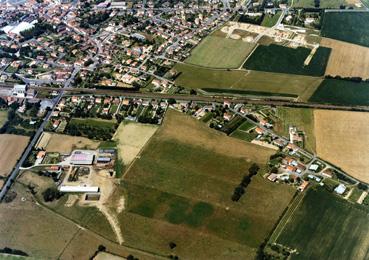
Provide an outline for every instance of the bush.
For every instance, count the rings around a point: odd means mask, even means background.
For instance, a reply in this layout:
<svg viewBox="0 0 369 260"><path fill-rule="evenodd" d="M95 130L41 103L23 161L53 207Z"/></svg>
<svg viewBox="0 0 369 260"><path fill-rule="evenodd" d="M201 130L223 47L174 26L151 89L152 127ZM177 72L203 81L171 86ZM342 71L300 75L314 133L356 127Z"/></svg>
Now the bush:
<svg viewBox="0 0 369 260"><path fill-rule="evenodd" d="M51 202L58 199L63 196L63 193L60 192L54 187L46 189L43 193L42 193L44 201L47 202Z"/></svg>

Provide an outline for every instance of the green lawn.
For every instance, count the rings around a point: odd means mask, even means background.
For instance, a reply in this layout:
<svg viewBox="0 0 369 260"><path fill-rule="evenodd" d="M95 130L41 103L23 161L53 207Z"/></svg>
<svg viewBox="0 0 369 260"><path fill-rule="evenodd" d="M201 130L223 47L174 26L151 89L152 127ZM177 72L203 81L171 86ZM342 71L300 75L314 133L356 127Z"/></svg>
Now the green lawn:
<svg viewBox="0 0 369 260"><path fill-rule="evenodd" d="M329 12L324 14L321 32L322 36L335 39L344 41L369 47L369 27L367 26L369 23L369 12Z"/></svg>
<svg viewBox="0 0 369 260"><path fill-rule="evenodd" d="M259 45L243 66L247 69L271 72L316 76L323 76L327 65L331 50L331 49L323 47L319 47L316 51L309 64L305 67L304 62L309 55L311 50L307 48L301 47L296 48L296 49L273 44L267 46Z"/></svg>
<svg viewBox="0 0 369 260"><path fill-rule="evenodd" d="M298 250L298 254L294 254L292 259L367 259L368 255L369 242L368 231L369 233L368 214L368 210L356 204L349 203L321 188L316 190L309 190L302 202L287 223L276 242Z"/></svg>
<svg viewBox="0 0 369 260"><path fill-rule="evenodd" d="M298 75L293 75L256 71L238 71L216 70L202 68L181 64L177 64L174 69L181 73L176 80L176 84L183 87L191 89L200 89L204 88L219 89L222 91L250 91L250 93L260 92L271 93L270 95L275 95L279 93L282 93L290 95L298 95L303 100L307 100L316 89L322 80L321 78Z"/></svg>
<svg viewBox="0 0 369 260"><path fill-rule="evenodd" d="M116 123L112 120L94 119L91 118L87 119L72 118L69 124L76 125L86 125L94 127L108 128L112 128L115 124Z"/></svg>
<svg viewBox="0 0 369 260"><path fill-rule="evenodd" d="M325 79L319 87L309 99L310 102L323 103L339 105L352 105L365 106L369 105L369 83L365 82L355 82L346 80L330 79Z"/></svg>
<svg viewBox="0 0 369 260"><path fill-rule="evenodd" d="M243 145L247 147L248 151L258 156L261 161L266 162L272 151L265 153L265 148L242 142L226 136L206 126L201 122L174 111L168 111L164 125L155 134L138 159L134 163L123 180L122 187L127 195L126 211L119 216L124 232L127 243L131 245L138 244L146 249L165 254L170 253L168 245L171 240L178 245L175 252L184 259L224 258L238 258L243 259L252 258L261 242L268 236L285 208L294 194L294 190L286 185L277 185L266 180L259 175L255 176L240 201L232 202L231 197L234 189L239 183L251 164L240 151L237 157L233 151L224 153L222 149L241 149ZM194 137L197 141L189 142L180 137L184 132ZM221 146L210 146L216 137Z"/></svg>
<svg viewBox="0 0 369 260"><path fill-rule="evenodd" d="M267 14L265 15L261 24L261 26L269 27L273 27L277 22L279 18L282 13L283 12L279 11L277 13L273 15L271 14Z"/></svg>
<svg viewBox="0 0 369 260"><path fill-rule="evenodd" d="M185 62L201 66L213 68L236 68L240 67L246 58L255 46L255 44L242 41L241 39L238 40L230 39L223 37L210 35L202 40L202 42L191 52L191 56L187 58Z"/></svg>
<svg viewBox="0 0 369 260"><path fill-rule="evenodd" d="M275 125L275 131L280 134L284 136L288 137L288 130L290 125L296 126L300 130L304 131L306 135L305 144L305 148L313 153L315 151L315 147L314 124L314 116L313 109L302 108L277 107L277 115L280 119Z"/></svg>

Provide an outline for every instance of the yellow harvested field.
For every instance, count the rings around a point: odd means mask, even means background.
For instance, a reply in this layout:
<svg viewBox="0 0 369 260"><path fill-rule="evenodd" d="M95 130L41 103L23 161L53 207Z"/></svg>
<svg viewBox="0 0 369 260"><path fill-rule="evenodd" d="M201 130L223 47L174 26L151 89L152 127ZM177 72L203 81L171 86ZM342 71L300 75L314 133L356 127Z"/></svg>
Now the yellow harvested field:
<svg viewBox="0 0 369 260"><path fill-rule="evenodd" d="M341 41L326 38L322 38L321 45L327 47L332 48L332 50L325 73L326 75L348 77L360 77L364 79L369 79L369 48Z"/></svg>
<svg viewBox="0 0 369 260"><path fill-rule="evenodd" d="M136 157L147 142L156 131L159 126L153 125L145 124L130 122L123 122L118 128L112 140L118 141L118 146L119 156L123 161L124 165L129 165Z"/></svg>
<svg viewBox="0 0 369 260"><path fill-rule="evenodd" d="M316 147L317 155L322 158L338 166L352 176L362 181L369 183L369 123L369 113L358 112L319 110L315 110L314 113L315 129Z"/></svg>
<svg viewBox="0 0 369 260"><path fill-rule="evenodd" d="M27 145L29 141L29 137L7 134L1 134L0 137L0 176L6 177L11 171L22 154Z"/></svg>
<svg viewBox="0 0 369 260"><path fill-rule="evenodd" d="M45 133L39 138L43 138L38 142L38 147L43 147L48 152L58 152L64 154L69 154L72 150L77 149L98 149L100 142L96 141L83 137L71 136L59 134L49 133Z"/></svg>

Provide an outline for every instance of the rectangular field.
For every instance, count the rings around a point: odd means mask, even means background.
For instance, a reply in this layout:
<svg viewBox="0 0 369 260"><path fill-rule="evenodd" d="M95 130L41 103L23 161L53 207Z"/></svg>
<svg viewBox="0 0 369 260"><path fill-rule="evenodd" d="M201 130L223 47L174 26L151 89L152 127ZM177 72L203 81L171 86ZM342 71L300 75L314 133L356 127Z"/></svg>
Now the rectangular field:
<svg viewBox="0 0 369 260"><path fill-rule="evenodd" d="M255 44L246 42L241 39L235 39L227 38L219 36L210 35L202 40L200 44L191 52L191 56L187 58L185 62L196 65L213 68L237 68L241 66L243 62L255 46Z"/></svg>
<svg viewBox="0 0 369 260"><path fill-rule="evenodd" d="M358 106L365 106L369 105L369 83L365 82L355 82L346 80L330 79L325 79L322 83L310 98L309 101L311 102L331 104L339 105Z"/></svg>
<svg viewBox="0 0 369 260"><path fill-rule="evenodd" d="M326 38L322 38L321 45L332 49L325 74L331 76L352 77L360 77L364 79L369 79L369 48L332 39Z"/></svg>
<svg viewBox="0 0 369 260"><path fill-rule="evenodd" d="M297 209L287 223L277 241L276 242L297 250L297 253L292 255L292 259L367 259L368 255L369 241L369 237L368 210L363 207L349 203L322 189L314 190L310 189Z"/></svg>
<svg viewBox="0 0 369 260"><path fill-rule="evenodd" d="M335 164L354 177L365 182L369 182L369 175L367 170L369 167L369 152L368 148L369 144L369 114L362 112L335 111L323 110L315 110L314 114L316 146L316 151L318 156L330 162Z"/></svg>
<svg viewBox="0 0 369 260"><path fill-rule="evenodd" d="M0 176L4 177L8 176L8 175L16 164L18 160L21 156L29 141L29 137L15 135L5 134L1 134L0 137Z"/></svg>
<svg viewBox="0 0 369 260"><path fill-rule="evenodd" d="M296 49L273 44L266 46L260 44L248 59L244 65L246 69L262 71L281 73L305 75L316 76L320 76L324 75L330 54L331 49L323 47L318 47L309 64L305 66L304 63L311 51L310 49L301 47L296 48Z"/></svg>
<svg viewBox="0 0 369 260"><path fill-rule="evenodd" d="M356 9L360 9L363 7L362 3L358 0L320 0L319 3L320 3L318 7L321 8L332 8L339 9L341 5L347 6L348 7L352 7ZM293 3L292 7L297 8L316 8L315 1L313 0L289 0L290 4Z"/></svg>
<svg viewBox="0 0 369 260"><path fill-rule="evenodd" d="M171 253L168 244L171 240L177 244L176 253L181 258L189 259L216 258L237 258L248 259L253 257L259 245L272 229L293 195L294 190L286 185L276 185L267 181L259 175L255 176L240 201L232 202L231 198L233 191L253 161L264 167L272 150L229 137L184 114L169 110L162 126L149 142L139 159L135 161L125 177L122 185L127 195L127 207L120 217L120 222L125 228L125 236L127 243L133 245L138 243L147 249L164 254ZM143 235L148 232L150 236Z"/></svg>
<svg viewBox="0 0 369 260"><path fill-rule="evenodd" d="M299 96L303 100L307 100L321 83L322 79L315 77L297 75L293 75L256 71L238 71L216 70L195 67L188 65L178 64L174 67L176 71L181 72L180 76L176 79L176 83L181 86L192 89L211 88L224 89L224 91L228 90L235 91L240 90L244 91L259 92L270 93L274 95L279 93Z"/></svg>
<svg viewBox="0 0 369 260"><path fill-rule="evenodd" d="M71 153L75 149L98 149L100 142L96 141L83 137L72 136L60 134L50 133L45 132L40 138L39 144L40 148L44 148L48 152L57 152L63 154L67 154Z"/></svg>
<svg viewBox="0 0 369 260"><path fill-rule="evenodd" d="M367 26L369 23L369 12L328 12L324 13L324 15L321 32L321 36L348 42L365 46L369 48L369 27Z"/></svg>

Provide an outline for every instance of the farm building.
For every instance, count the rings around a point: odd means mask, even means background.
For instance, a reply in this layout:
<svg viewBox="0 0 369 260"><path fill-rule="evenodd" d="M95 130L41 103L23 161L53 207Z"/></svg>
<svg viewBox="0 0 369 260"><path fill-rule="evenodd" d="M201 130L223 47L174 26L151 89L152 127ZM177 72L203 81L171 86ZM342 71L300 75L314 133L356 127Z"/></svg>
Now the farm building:
<svg viewBox="0 0 369 260"><path fill-rule="evenodd" d="M346 186L343 184L339 184L334 190L337 194L342 195L346 190Z"/></svg>
<svg viewBox="0 0 369 260"><path fill-rule="evenodd" d="M90 186L92 187L86 186L60 186L59 189L62 192L66 192L66 193L70 192L75 193L98 193L99 191L99 187L95 186Z"/></svg>
<svg viewBox="0 0 369 260"><path fill-rule="evenodd" d="M101 156L97 158L97 163L108 163L112 160L111 159L110 157L101 157Z"/></svg>
<svg viewBox="0 0 369 260"><path fill-rule="evenodd" d="M78 165L92 165L94 160L94 154L82 151L75 151L72 155L70 161L71 164Z"/></svg>

